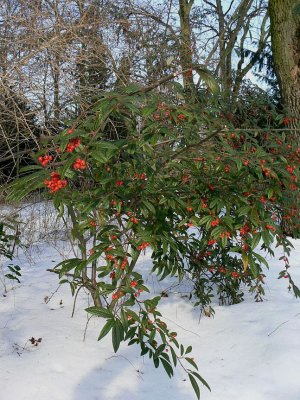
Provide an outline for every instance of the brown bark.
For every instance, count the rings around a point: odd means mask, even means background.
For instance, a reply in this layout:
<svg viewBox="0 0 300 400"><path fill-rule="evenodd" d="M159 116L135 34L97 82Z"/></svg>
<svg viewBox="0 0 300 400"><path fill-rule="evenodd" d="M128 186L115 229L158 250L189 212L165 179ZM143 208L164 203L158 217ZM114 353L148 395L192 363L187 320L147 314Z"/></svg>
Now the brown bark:
<svg viewBox="0 0 300 400"><path fill-rule="evenodd" d="M188 71L183 73L183 82L185 91L188 97L195 97L196 92L192 74L193 56L192 34L192 30L190 20L190 15L194 0L180 0L179 3L180 30L180 43L179 50L181 66L183 71Z"/></svg>
<svg viewBox="0 0 300 400"><path fill-rule="evenodd" d="M295 128L298 125L300 116L300 14L294 13L294 7L300 2L297 0L269 0L269 10L271 26L271 30L272 50L276 74L279 82L283 103L288 117L291 118L291 126Z"/></svg>
<svg viewBox="0 0 300 400"><path fill-rule="evenodd" d="M286 114L289 119L291 128L295 128L299 125L300 111L300 14L294 14L294 7L299 4L299 0L269 0L269 10L271 26L271 33L272 49L275 71L279 82L283 104ZM295 237L294 227L288 221L282 220L282 229L285 234L289 236ZM294 135L299 142L299 131Z"/></svg>

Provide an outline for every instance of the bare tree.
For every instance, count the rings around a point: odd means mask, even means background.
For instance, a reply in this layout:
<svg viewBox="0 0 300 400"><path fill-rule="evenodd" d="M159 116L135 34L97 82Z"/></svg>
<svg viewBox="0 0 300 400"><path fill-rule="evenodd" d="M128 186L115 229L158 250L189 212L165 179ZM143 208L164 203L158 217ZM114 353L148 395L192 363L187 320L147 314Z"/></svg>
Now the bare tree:
<svg viewBox="0 0 300 400"><path fill-rule="evenodd" d="M182 93L189 99L205 101L201 91L204 74L195 73L195 66L199 65L215 76L220 85L224 107L234 111L234 105L237 101L242 83L260 57L269 39L269 31L266 0L204 0L200 3L193 0L164 0L160 3L146 0L0 0L0 32L1 36L0 53L0 108L2 115L0 163L11 159L18 164L22 161L23 153L40 148L37 133L49 136L55 134L68 125L69 121L85 112L106 90L137 83L150 85L167 75L181 70L186 71L178 80L178 85L182 84ZM16 121L14 130L9 135L4 123L7 119Z"/></svg>

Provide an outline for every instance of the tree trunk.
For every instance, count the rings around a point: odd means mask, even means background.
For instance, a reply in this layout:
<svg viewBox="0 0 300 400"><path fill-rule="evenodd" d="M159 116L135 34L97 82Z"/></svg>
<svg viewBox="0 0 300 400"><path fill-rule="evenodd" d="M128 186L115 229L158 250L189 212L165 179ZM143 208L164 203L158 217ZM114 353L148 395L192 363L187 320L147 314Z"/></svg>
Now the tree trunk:
<svg viewBox="0 0 300 400"><path fill-rule="evenodd" d="M271 26L271 32L272 50L276 74L279 82L283 103L287 115L290 119L291 127L296 128L299 122L300 112L300 13L296 14L294 11L295 6L299 4L299 0L269 0L269 11Z"/></svg>
<svg viewBox="0 0 300 400"><path fill-rule="evenodd" d="M193 56L192 57L193 52L192 37L192 30L190 20L190 15L194 0L180 0L179 3L180 31L180 45L179 50L181 67L184 72L190 69L190 72L185 72L183 75L183 80L184 88L187 96L191 101L191 98L195 98L196 92L192 74Z"/></svg>
<svg viewBox="0 0 300 400"><path fill-rule="evenodd" d="M280 87L283 105L286 113L288 123L291 128L296 128L299 126L300 108L300 14L295 13L295 6L299 4L299 0L269 0L269 11L271 27L271 34L272 50L275 70ZM289 236L295 237L295 230L291 222L283 220L281 226L284 233ZM299 143L299 132L294 132L295 138ZM298 198L294 200L298 203Z"/></svg>

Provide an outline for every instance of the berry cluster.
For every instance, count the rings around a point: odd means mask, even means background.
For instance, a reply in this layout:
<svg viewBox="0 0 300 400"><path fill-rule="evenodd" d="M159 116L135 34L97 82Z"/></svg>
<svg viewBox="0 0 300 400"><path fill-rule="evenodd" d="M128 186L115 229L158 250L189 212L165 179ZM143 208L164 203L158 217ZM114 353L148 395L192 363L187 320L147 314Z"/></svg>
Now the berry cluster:
<svg viewBox="0 0 300 400"><path fill-rule="evenodd" d="M120 298L124 296L124 292L119 290L119 291L112 294L112 299L114 300L118 300L118 298Z"/></svg>
<svg viewBox="0 0 300 400"><path fill-rule="evenodd" d="M201 198L201 207L205 209L206 208L208 207L207 202L209 201L205 198Z"/></svg>
<svg viewBox="0 0 300 400"><path fill-rule="evenodd" d="M72 138L66 148L66 152L74 152L75 149L78 148L81 142L82 141L78 138L74 138L73 140Z"/></svg>
<svg viewBox="0 0 300 400"><path fill-rule="evenodd" d="M266 227L267 230L276 231L276 228L272 225L267 224Z"/></svg>
<svg viewBox="0 0 300 400"><path fill-rule="evenodd" d="M184 121L186 118L187 117L183 114L179 114L178 116L177 114L177 119L181 121Z"/></svg>
<svg viewBox="0 0 300 400"><path fill-rule="evenodd" d="M124 270L128 264L128 259L126 258L124 258L120 266L121 269Z"/></svg>
<svg viewBox="0 0 300 400"><path fill-rule="evenodd" d="M290 174L292 178L293 181L296 181L296 177L294 173L296 168L296 165L287 165L286 169Z"/></svg>
<svg viewBox="0 0 300 400"><path fill-rule="evenodd" d="M220 238L225 238L223 237L230 238L231 237L231 233L229 231L225 231L225 232L220 233Z"/></svg>
<svg viewBox="0 0 300 400"><path fill-rule="evenodd" d="M51 162L53 159L53 157L49 155L44 155L46 156L40 156L38 159L38 160L43 167L47 166L47 164Z"/></svg>
<svg viewBox="0 0 300 400"><path fill-rule="evenodd" d="M83 170L87 168L87 164L85 160L79 158L78 157L76 161L73 165L73 168L76 170Z"/></svg>
<svg viewBox="0 0 300 400"><path fill-rule="evenodd" d="M140 173L142 174L136 173L135 172L134 177L141 180L145 180L146 178L146 177L145 173Z"/></svg>
<svg viewBox="0 0 300 400"><path fill-rule="evenodd" d="M250 228L248 224L247 223L242 227L240 229L240 235L243 236L247 235L250 231Z"/></svg>
<svg viewBox="0 0 300 400"><path fill-rule="evenodd" d="M217 244L217 240L213 239L210 240L206 243L208 244L206 245L211 246L215 244L216 242Z"/></svg>
<svg viewBox="0 0 300 400"><path fill-rule="evenodd" d="M45 180L44 183L50 190L50 193L54 193L67 186L67 180L62 180L60 174L56 173L57 172L52 172L51 175L51 179L49 180Z"/></svg>
<svg viewBox="0 0 300 400"><path fill-rule="evenodd" d="M217 218L215 219L211 222L211 226L214 227L218 225L219 225L219 219Z"/></svg>
<svg viewBox="0 0 300 400"><path fill-rule="evenodd" d="M138 246L138 250L141 250L139 251L143 250L151 244L149 242L145 242L143 243L142 244Z"/></svg>

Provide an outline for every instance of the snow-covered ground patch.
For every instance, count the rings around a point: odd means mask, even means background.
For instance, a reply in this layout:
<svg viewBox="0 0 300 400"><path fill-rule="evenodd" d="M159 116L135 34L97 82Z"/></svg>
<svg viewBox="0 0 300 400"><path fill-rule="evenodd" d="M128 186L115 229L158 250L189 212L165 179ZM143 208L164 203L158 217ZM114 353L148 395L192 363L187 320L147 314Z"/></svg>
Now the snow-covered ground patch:
<svg viewBox="0 0 300 400"><path fill-rule="evenodd" d="M110 335L97 343L97 338L103 324L100 319L92 318L87 325L87 315L84 310L89 304L88 295L81 290L76 306L74 317L71 318L73 299L67 286L58 286L58 277L47 270L61 260L62 251L54 246L40 244L30 255L20 253L18 263L22 268L21 284L16 285L6 293L0 287L0 327L1 399L10 400L156 400L170 398L177 400L195 399L195 395L183 370L177 368L174 378L170 380L162 369L156 369L147 357L140 357L138 349L123 344L117 354L113 353ZM287 290L286 279L277 280L278 273L283 267L282 261L274 259L270 264L270 269L266 274L266 294L264 303L256 303L247 296L246 301L234 306L215 306L215 318L200 318L199 312L187 299L188 286L184 284L178 287L170 279L162 284L150 275L147 279L147 285L153 290L153 294L159 294L168 287L169 297L162 297L160 309L169 326L178 332L178 340L184 344L193 346L193 356L198 364L201 375L207 380L212 389L211 393L202 387L202 400L300 400L300 394L300 299L296 299ZM294 241L295 248L290 259L292 275L296 283L300 286L300 241ZM149 271L150 261L147 253L138 266L140 271ZM64 251L69 252L66 244Z"/></svg>

